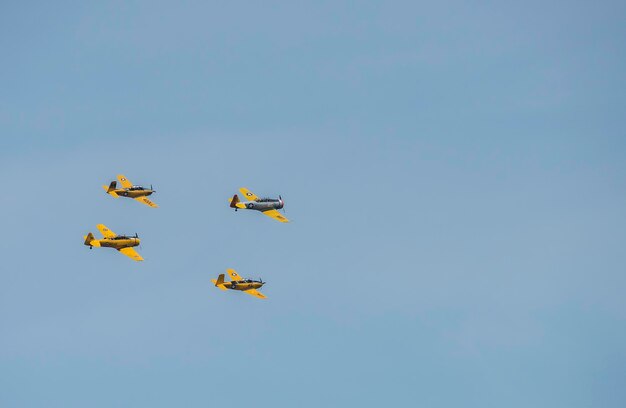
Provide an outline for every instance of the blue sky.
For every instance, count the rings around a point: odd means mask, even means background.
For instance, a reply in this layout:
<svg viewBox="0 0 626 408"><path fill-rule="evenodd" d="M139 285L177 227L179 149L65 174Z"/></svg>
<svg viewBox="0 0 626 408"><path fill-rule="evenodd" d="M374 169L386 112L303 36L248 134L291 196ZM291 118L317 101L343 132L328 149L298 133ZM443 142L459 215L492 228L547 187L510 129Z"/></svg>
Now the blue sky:
<svg viewBox="0 0 626 408"><path fill-rule="evenodd" d="M0 197L0 257L0 405L9 407L214 406L401 406L622 407L626 399L625 212L625 6L618 2L476 2L312 2L180 3L134 1L93 4L4 2L0 7L0 172L6 185ZM242 185L262 195L283 195L291 224L284 225L255 213L230 211L226 200ZM108 249L87 250L81 239L100 222L119 233L140 233L144 263L136 263ZM106 196L100 187L122 172L135 182L155 185L158 210ZM231 266L245 276L267 280L266 301L213 288L209 280Z"/></svg>

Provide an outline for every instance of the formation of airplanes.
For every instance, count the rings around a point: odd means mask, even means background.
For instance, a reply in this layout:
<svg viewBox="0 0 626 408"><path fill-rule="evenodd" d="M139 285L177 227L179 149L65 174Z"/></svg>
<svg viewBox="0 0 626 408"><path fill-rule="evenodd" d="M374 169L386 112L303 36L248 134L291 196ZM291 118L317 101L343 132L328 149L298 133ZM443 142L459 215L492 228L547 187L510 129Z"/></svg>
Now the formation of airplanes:
<svg viewBox="0 0 626 408"><path fill-rule="evenodd" d="M103 236L97 240L91 231L84 237L84 244L90 248L97 247L113 248L124 255L136 261L144 260L134 248L140 245L141 242L136 232L134 236L118 235L103 224L97 224L97 228ZM236 193L229 201L229 205L236 210L240 209L255 210L282 223L286 223L290 221L277 210L284 210L284 202L280 194L278 198L260 198L245 187L239 189L246 201L241 201ZM123 174L119 174L116 181L112 181L109 186L103 185L103 189L114 198L124 197L131 198L152 208L156 208L159 206L147 198L156 192L151 185L149 189L139 185L133 185ZM211 280L217 288L225 291L230 290L238 290L263 300L267 297L257 290L267 283L260 280L244 279L233 269L226 270L231 281L225 281L225 274L220 274L217 279ZM121 188L116 185L119 181Z"/></svg>

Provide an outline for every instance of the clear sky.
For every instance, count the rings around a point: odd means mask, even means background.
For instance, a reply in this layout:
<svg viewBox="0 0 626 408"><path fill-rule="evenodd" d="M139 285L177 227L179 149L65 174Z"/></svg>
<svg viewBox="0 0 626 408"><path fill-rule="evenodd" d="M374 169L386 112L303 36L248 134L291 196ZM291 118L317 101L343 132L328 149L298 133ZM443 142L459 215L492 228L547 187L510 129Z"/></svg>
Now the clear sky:
<svg viewBox="0 0 626 408"><path fill-rule="evenodd" d="M383 407L623 407L626 403L626 131L626 2L535 1L524 2L343 2L339 1L173 2L143 1L91 2L1 2L0 7L0 260L0 407ZM84 247L82 237L100 222L119 233L140 233L144 262L136 263L112 250ZM226 199L245 185L260 195L283 196L291 224L281 224L254 212L232 212ZM157 209L107 196L101 188L120 172L136 183L154 184ZM210 280L230 267L248 277L265 279L266 301L212 287Z"/></svg>

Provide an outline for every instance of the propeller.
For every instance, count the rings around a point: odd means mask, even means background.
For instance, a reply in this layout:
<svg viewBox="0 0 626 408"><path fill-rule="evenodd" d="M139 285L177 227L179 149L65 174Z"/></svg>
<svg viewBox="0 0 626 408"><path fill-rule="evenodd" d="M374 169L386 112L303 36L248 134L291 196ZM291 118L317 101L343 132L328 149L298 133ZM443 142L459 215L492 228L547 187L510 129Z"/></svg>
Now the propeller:
<svg viewBox="0 0 626 408"><path fill-rule="evenodd" d="M136 232L134 238L138 239L139 238L137 233ZM140 242L138 246L139 246L140 249L142 249L141 242Z"/></svg>
<svg viewBox="0 0 626 408"><path fill-rule="evenodd" d="M262 278L260 276L259 280L261 284L265 284L267 282L263 282Z"/></svg>
<svg viewBox="0 0 626 408"><path fill-rule="evenodd" d="M284 200L283 202L282 197L279 193L279 201L280 199L283 205L282 209L284 214L286 215L286 212L284 206Z"/></svg>
<svg viewBox="0 0 626 408"><path fill-rule="evenodd" d="M152 192L156 192L157 191L153 189L153 185L151 183L150 188L150 189Z"/></svg>

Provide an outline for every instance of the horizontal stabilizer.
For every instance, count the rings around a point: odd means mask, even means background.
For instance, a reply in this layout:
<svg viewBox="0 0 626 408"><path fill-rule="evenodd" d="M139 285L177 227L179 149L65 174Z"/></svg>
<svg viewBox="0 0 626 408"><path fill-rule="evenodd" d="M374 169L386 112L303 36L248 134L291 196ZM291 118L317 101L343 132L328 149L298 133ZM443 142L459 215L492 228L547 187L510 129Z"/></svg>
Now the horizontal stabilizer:
<svg viewBox="0 0 626 408"><path fill-rule="evenodd" d="M95 239L94 235L90 232L87 236L84 236L84 245L91 246L100 247L100 243L99 241Z"/></svg>
<svg viewBox="0 0 626 408"><path fill-rule="evenodd" d="M118 198L119 197L117 193L115 193L116 185L117 187L117 183L116 181L112 181L108 187L107 186L103 186L103 189L109 194L116 198Z"/></svg>
<svg viewBox="0 0 626 408"><path fill-rule="evenodd" d="M227 289L224 284L218 284L218 281L214 279L210 280L215 284L215 286L222 290L226 291Z"/></svg>
<svg viewBox="0 0 626 408"><path fill-rule="evenodd" d="M220 274L217 280L213 279L211 280L214 284L217 287L222 290L227 290L227 289L224 284L224 274Z"/></svg>
<svg viewBox="0 0 626 408"><path fill-rule="evenodd" d="M240 200L237 194L235 194L230 200L229 198L231 208L236 208L245 209L246 207L246 205L240 202Z"/></svg>

